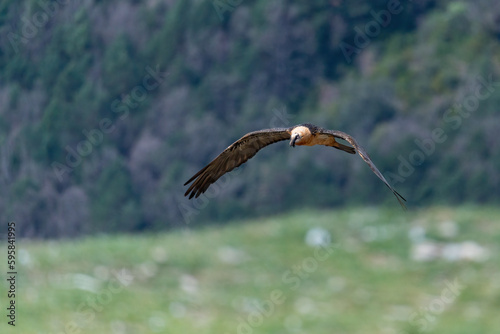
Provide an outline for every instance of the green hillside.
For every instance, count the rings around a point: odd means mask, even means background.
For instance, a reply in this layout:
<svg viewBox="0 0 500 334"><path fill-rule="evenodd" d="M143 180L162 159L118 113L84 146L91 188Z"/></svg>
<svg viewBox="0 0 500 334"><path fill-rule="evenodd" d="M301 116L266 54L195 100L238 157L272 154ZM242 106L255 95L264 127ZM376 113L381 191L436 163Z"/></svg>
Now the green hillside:
<svg viewBox="0 0 500 334"><path fill-rule="evenodd" d="M483 334L496 333L500 325L498 314L500 295L498 256L500 210L487 207L433 208L404 214L400 209L356 208L328 211L303 211L259 220L235 221L228 226L205 228L194 233L190 228L166 234L126 235L114 237L98 236L72 241L46 242L18 241L18 283L16 333L30 334L47 333L228 333L409 333ZM427 262L417 261L416 246L425 244L438 244L445 249L437 258ZM305 243L313 228L320 228L329 235L331 243L315 248ZM0 324L0 332L7 333L5 318ZM467 244L470 248L457 253L457 246Z"/></svg>

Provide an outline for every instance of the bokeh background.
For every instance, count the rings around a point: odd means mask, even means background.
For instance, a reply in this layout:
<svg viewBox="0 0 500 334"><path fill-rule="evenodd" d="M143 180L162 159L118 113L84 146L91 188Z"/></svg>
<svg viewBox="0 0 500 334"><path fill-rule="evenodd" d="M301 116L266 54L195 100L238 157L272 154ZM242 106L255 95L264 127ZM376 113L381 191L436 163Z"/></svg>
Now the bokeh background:
<svg viewBox="0 0 500 334"><path fill-rule="evenodd" d="M500 239L500 140L500 3L492 0L279 1L275 0L25 1L4 0L0 4L0 207L2 247L7 253L7 222L15 221L18 252L18 323L15 329L2 320L0 328L27 333L297 333L494 333L500 326L495 313L500 306L500 270L497 256ZM290 149L284 142L267 147L248 163L224 177L204 195L193 201L185 198L183 183L227 146L247 132L270 127L286 127L305 122L350 133L363 145L390 183L408 200L409 211L402 211L392 194L359 157L323 147Z"/></svg>

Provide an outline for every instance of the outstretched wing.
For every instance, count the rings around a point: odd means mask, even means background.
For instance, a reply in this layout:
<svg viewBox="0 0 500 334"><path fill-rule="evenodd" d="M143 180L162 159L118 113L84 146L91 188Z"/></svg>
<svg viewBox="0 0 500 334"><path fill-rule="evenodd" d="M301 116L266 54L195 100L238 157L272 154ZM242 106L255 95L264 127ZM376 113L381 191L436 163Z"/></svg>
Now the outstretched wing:
<svg viewBox="0 0 500 334"><path fill-rule="evenodd" d="M398 201L405 210L406 208L403 202L407 200L395 190L388 182L382 174L371 160L368 154L363 147L358 144L354 138L347 134L343 132L334 130L330 130L322 129L321 133L330 135L344 140L351 144L362 158L369 166L372 171L378 176L393 193L396 197Z"/></svg>
<svg viewBox="0 0 500 334"><path fill-rule="evenodd" d="M274 128L252 132L247 134L232 144L227 148L212 161L187 181L184 185L194 181L185 193L186 197L189 193L189 198L196 197L205 192L211 184L215 182L223 175L244 163L255 155L262 148L276 142L290 139L290 128Z"/></svg>

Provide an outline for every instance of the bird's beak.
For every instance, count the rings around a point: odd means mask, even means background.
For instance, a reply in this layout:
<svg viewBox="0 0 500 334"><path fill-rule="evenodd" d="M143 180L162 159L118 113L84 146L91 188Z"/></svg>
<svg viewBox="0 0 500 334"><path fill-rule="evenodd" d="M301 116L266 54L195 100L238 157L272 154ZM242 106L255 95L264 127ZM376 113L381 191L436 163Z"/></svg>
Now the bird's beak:
<svg viewBox="0 0 500 334"><path fill-rule="evenodd" d="M296 140L300 137L298 136L300 135L296 134L291 138L290 145L291 147L295 147L295 144Z"/></svg>

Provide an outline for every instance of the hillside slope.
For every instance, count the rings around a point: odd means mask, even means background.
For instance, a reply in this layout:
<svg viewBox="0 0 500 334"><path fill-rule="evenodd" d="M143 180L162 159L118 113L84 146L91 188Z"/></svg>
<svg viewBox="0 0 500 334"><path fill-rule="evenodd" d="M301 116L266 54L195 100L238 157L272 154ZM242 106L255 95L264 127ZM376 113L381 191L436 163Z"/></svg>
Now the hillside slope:
<svg viewBox="0 0 500 334"><path fill-rule="evenodd" d="M500 210L486 207L472 207L457 209L438 207L410 214L373 208L298 212L260 220L233 222L230 226L178 231L172 233L139 236L91 237L77 241L41 242L18 241L17 331L27 334L44 333L291 333L423 333L476 334L495 333L500 326L498 303L500 296L498 253L500 241ZM8 333L7 326L5 319L0 324L0 332ZM316 248L311 245L330 238L330 242ZM440 245L440 251L432 251L432 245Z"/></svg>

